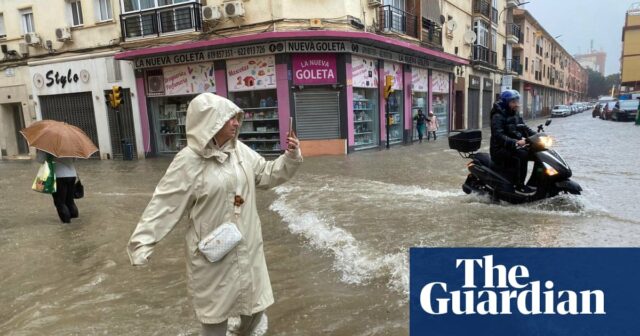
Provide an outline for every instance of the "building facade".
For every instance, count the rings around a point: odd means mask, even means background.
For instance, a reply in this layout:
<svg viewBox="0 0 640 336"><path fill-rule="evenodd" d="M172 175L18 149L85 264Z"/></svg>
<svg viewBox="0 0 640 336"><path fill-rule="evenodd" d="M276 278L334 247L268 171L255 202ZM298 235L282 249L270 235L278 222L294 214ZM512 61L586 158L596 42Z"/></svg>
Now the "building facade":
<svg viewBox="0 0 640 336"><path fill-rule="evenodd" d="M584 54L574 55L575 58L578 62L584 69L589 68L594 71L598 72L605 77L606 52L602 51L596 51L592 49L588 54Z"/></svg>
<svg viewBox="0 0 640 336"><path fill-rule="evenodd" d="M622 36L623 48L621 62L621 93L640 92L640 3L634 3L626 13L625 24Z"/></svg>
<svg viewBox="0 0 640 336"><path fill-rule="evenodd" d="M513 0L350 0L304 1L283 0L279 1L205 0L73 0L51 3L44 0L0 1L5 36L0 38L3 54L4 76L0 76L0 143L5 157L29 152L17 131L38 119L60 119L81 127L99 145L99 157L106 159L123 155L123 143L131 143L138 158L175 153L187 145L184 124L188 102L199 93L210 92L227 97L246 110L240 138L253 149L266 155L281 153L291 117L306 154L344 154L364 149L393 145L411 143L417 139L414 117L418 111L432 111L439 117L441 135L455 129L488 127L491 107L500 91L514 87L524 93L528 115L535 116L553 103L571 101L569 82L577 93L581 89L580 68L569 71L570 56ZM559 65L561 56L540 56L539 70L529 71L526 60L535 54L524 29L545 35L544 41L563 55L566 66ZM116 111L106 106L105 95L116 84L125 91L125 105ZM383 99L385 77L394 79L394 91L388 100Z"/></svg>
<svg viewBox="0 0 640 336"><path fill-rule="evenodd" d="M118 20L119 4L117 0L51 1L5 0L0 2L1 27L0 42L3 58L0 62L4 70L0 77L0 147L3 157L29 156L29 148L18 131L37 120L50 119L63 121L78 126L86 132L100 150L95 156L106 159L123 154L121 142L125 140L133 144L135 156L144 157L142 144L135 135L140 133L140 115L137 104L132 104L130 97L136 97L134 73L131 62L116 61L113 56L119 50L120 36ZM122 86L126 93L124 106L118 111L108 108L105 99L105 93L115 85Z"/></svg>

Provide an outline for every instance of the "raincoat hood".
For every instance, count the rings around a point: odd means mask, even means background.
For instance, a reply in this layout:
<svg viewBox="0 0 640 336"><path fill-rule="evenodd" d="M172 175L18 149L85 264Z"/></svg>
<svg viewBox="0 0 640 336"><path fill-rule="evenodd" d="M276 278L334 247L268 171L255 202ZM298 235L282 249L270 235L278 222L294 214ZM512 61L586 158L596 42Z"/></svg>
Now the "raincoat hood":
<svg viewBox="0 0 640 336"><path fill-rule="evenodd" d="M199 155L206 158L213 157L217 157L220 161L224 161L227 155L223 149L234 148L240 131L236 132L235 138L230 140L220 148L212 143L213 138L223 127L226 122L238 114L242 115L243 111L231 101L227 99L211 93L202 93L194 98L190 103L187 110L186 123L187 143L189 148ZM241 126L242 118L239 121Z"/></svg>

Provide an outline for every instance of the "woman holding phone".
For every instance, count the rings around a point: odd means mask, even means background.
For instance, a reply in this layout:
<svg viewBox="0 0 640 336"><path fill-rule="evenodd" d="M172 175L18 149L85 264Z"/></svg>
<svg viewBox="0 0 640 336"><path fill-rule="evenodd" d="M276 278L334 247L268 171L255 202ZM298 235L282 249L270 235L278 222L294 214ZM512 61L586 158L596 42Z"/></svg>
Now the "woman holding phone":
<svg viewBox="0 0 640 336"><path fill-rule="evenodd" d="M298 140L290 124L285 153L273 161L268 161L237 139L242 121L243 111L229 100L210 93L203 93L194 98L189 105L186 120L187 146L178 153L162 178L129 241L127 249L132 265L146 265L156 244L170 232L184 214L188 215L188 227L186 235L186 248L188 287L197 318L202 325L202 335L226 336L228 318L240 316L241 322L237 330L232 330L233 335L249 335L258 324L264 312L274 301L263 249L262 228L257 211L255 196L257 188L272 188L291 179L303 161ZM206 250L199 248L199 242L222 226L235 225L242 238L217 261L211 262Z"/></svg>

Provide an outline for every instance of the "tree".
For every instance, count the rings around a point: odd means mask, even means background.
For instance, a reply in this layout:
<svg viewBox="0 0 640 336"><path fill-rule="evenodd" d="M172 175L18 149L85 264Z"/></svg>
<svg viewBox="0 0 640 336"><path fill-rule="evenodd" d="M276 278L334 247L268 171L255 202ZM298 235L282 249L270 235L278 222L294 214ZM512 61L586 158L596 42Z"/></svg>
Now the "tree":
<svg viewBox="0 0 640 336"><path fill-rule="evenodd" d="M602 95L608 95L610 90L611 86L607 87L607 82L602 74L591 69L587 67L588 75L588 97L598 97Z"/></svg>
<svg viewBox="0 0 640 336"><path fill-rule="evenodd" d="M621 75L620 73L616 73L608 76L606 76L605 81L607 88L607 89L610 93L611 88L614 87L616 88L616 91L619 91L619 87L621 83Z"/></svg>

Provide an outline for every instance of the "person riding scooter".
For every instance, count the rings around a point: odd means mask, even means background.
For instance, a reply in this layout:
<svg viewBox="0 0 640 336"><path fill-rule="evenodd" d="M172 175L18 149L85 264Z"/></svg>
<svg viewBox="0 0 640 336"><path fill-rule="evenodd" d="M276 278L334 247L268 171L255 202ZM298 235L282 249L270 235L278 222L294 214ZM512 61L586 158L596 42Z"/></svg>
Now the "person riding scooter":
<svg viewBox="0 0 640 336"><path fill-rule="evenodd" d="M503 169L510 176L510 180L514 183L519 191L527 193L533 191L525 185L525 180L527 173L527 164L530 159L529 151L527 148L526 138L537 133L526 125L518 113L520 96L519 92L515 90L504 90L500 96L500 100L495 103L491 111L491 126L490 155L495 164Z"/></svg>

